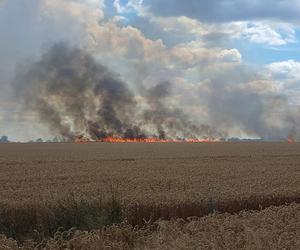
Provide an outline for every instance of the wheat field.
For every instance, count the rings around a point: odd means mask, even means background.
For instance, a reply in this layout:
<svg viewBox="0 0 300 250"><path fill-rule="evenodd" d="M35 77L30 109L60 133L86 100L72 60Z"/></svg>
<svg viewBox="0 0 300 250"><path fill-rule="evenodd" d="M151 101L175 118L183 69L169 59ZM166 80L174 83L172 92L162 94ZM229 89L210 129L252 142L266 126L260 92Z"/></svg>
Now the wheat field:
<svg viewBox="0 0 300 250"><path fill-rule="evenodd" d="M296 250L300 248L300 224L299 220L300 214L300 205L293 203L287 206L271 207L261 211L249 212L243 211L234 215L226 214L212 214L201 218L191 217L186 220L179 219L175 219L168 221L164 220L160 220L155 223L156 231L147 225L137 230L130 225L124 223L99 230L95 230L91 232L81 231L73 229L66 231L57 231L53 238L46 240L38 246L44 249L74 249L78 250L85 249L115 249L156 250L160 249L163 250L203 249L207 250L218 249L230 249L234 250L247 249L255 250L272 249L294 249ZM32 249L36 247L36 243L30 240L23 243L21 248L14 239L9 239L4 235L0 235L0 243L3 249L19 250Z"/></svg>
<svg viewBox="0 0 300 250"><path fill-rule="evenodd" d="M10 246L4 249L16 249L16 241L7 237L15 238L18 242L19 247L43 242L40 248L51 249L62 249L71 242L77 242L71 249L103 249L107 243L113 249L177 249L194 249L269 249L282 249L282 245L289 249L297 249L299 236L300 168L300 144L251 142L252 143L92 143L80 144L66 143L10 144L0 145L0 209L1 215L0 230L3 234L0 244ZM71 236L58 240L59 230ZM126 241L117 234L127 235ZM101 231L87 233L93 229ZM280 221L275 220L276 216L281 217ZM216 236L209 239L207 234ZM74 226L72 233L67 231ZM254 209L258 212L246 212ZM78 222L78 217L84 218Z"/></svg>

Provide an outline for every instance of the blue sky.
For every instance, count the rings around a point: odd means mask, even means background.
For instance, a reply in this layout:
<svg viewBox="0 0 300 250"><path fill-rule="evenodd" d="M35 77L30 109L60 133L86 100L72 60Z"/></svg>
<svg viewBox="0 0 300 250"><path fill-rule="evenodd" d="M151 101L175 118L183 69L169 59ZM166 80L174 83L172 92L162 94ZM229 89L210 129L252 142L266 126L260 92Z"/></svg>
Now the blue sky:
<svg viewBox="0 0 300 250"><path fill-rule="evenodd" d="M295 60L300 61L300 45L299 43L284 45L286 46L268 46L259 44L255 44L244 41L235 41L231 45L239 49L243 56L244 60L254 64L258 64L262 65L267 64L278 61L292 60L291 59ZM297 38L300 36L296 36Z"/></svg>
<svg viewBox="0 0 300 250"><path fill-rule="evenodd" d="M287 6L282 11L283 13L281 18L280 15L280 10L276 11L274 9L274 17L267 10L261 9L256 10L260 13L259 17L252 17L249 13L249 20L235 19L233 17L232 21L228 16L228 22L236 22L243 21L256 22L263 21L268 24L268 19L273 23L275 18L278 23L282 22L293 26L294 33L294 41L286 42L286 44L275 44L275 46L266 40L264 43L257 43L241 39L235 39L231 41L226 41L227 46L233 46L239 49L242 53L244 59L252 63L264 64L273 62L293 59L296 60L300 60L300 42L299 44L300 34L299 23L294 23L294 20L289 20L284 14L295 13L293 3L285 0ZM141 29L144 33L144 34L150 38L155 39L161 38L161 32L154 32L159 29L153 25L149 24L149 15L140 15L137 9L130 8L122 13L117 13L113 1L106 1L106 8L108 16L121 14L127 19L120 23L123 25L131 25ZM197 7L198 4L200 9L203 1L192 1L181 3L184 1L172 1L145 1L145 8L151 6L151 3L155 2L154 7L149 7L157 10L160 4L164 2L169 6L168 2L172 2L169 4L175 9L177 4L181 5L176 8L174 13L181 14L190 14L194 20L202 20L200 12L198 16L193 11L186 8L180 12L180 6L185 5L187 6L192 4ZM179 41L185 40L179 38L174 32L172 36L162 36L163 41L168 45L174 45L177 39ZM135 1L120 0L119 4L125 8L131 2L139 2ZM272 6L262 4L260 8L266 7L272 10ZM251 1L242 1L246 7L249 2ZM286 34L277 31L279 35L285 36ZM167 16L172 16L172 10ZM226 13L224 13L224 18L226 21ZM209 20L210 25L214 20ZM296 13L299 13L299 9L296 9ZM262 15L265 10L266 16ZM219 20L214 21L220 24ZM237 1L232 1L234 5ZM271 36L268 40L272 40ZM274 6L277 8L281 6ZM224 20L223 23L227 23Z"/></svg>
<svg viewBox="0 0 300 250"><path fill-rule="evenodd" d="M224 21L214 20L213 15L209 20L205 20L209 15L209 11L213 12L212 15L216 12L212 7L208 9L208 13L205 13L205 17L201 17L201 11L197 14L197 5L199 9L206 6L205 1L135 1L122 0L116 1L106 1L106 10L108 18L114 15L121 15L126 18L121 23L122 26L131 25L142 30L146 37L153 39L157 39L161 38L167 45L173 45L186 39L188 37L181 38L175 33L168 36L162 34L156 26L150 23L151 15L162 14L160 17L171 17L173 12L174 17L184 15L195 20L199 20L204 23L208 22L209 24L216 23L240 22L241 21L258 22L262 21L266 23L271 22L285 23L287 25L291 25L294 32L294 41L286 42L286 44L272 44L271 37L264 42L258 43L243 39L234 39L225 41L224 44L228 47L234 47L240 50L245 60L251 63L260 64L264 64L277 61L292 60L300 60L300 26L292 16L300 12L300 8L295 7L292 3L298 1L280 1L284 4L278 5L276 1L274 7L270 6L271 2L267 1L258 5L256 11L260 14L255 15L255 7L252 13L239 14L242 18L226 16L226 8L222 14ZM140 5L146 8L157 12L146 15L142 14L136 9L131 6ZM251 5L251 1L244 1L227 1L229 6L231 2L231 9L240 2L245 6L244 10L247 10L247 5ZM117 2L125 9L122 13L117 13L115 6ZM273 31L284 37L286 34L275 29ZM221 3L226 1L216 1L214 7L217 8ZM169 12L160 9L159 5L166 8L170 8ZM194 11L188 7L182 8L182 5L196 7ZM228 15L235 11L229 10ZM243 19L244 16L250 19ZM282 14L280 11L280 6L282 9Z"/></svg>

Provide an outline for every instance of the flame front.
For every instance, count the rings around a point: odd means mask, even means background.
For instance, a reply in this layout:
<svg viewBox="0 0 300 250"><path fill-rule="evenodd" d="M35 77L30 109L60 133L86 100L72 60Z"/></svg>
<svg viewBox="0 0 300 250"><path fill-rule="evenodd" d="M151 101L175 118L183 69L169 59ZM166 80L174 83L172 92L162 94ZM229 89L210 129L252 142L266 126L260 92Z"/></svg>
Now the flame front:
<svg viewBox="0 0 300 250"><path fill-rule="evenodd" d="M101 139L95 140L91 140L87 138L81 137L77 137L74 142L77 143L99 142L110 143L185 143L202 143L215 142L218 140L212 139L190 139L186 140L182 139L169 139L149 138L128 138L110 137L106 137Z"/></svg>

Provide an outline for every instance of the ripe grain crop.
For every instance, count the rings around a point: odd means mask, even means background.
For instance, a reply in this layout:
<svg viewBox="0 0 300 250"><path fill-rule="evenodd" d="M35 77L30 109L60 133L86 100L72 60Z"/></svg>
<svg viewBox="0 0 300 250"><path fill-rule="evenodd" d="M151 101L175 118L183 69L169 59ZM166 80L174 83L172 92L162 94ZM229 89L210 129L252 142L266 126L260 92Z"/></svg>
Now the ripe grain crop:
<svg viewBox="0 0 300 250"><path fill-rule="evenodd" d="M259 210L274 205L278 206L300 201L300 143L289 144L283 143L130 143L119 144L101 143L74 144L68 143L18 144L0 145L0 218L0 230L8 236L12 236L22 242L28 238L40 238L52 236L59 226L66 230L73 226L83 230L90 230L124 220L128 225L144 227L146 221L151 224L160 219L187 218L194 216L203 217L216 211L221 212L237 213L243 210ZM112 201L117 203L111 207Z"/></svg>
<svg viewBox="0 0 300 250"><path fill-rule="evenodd" d="M300 160L300 144L274 143L242 143L182 144L178 143L160 144L135 143L131 144L108 144L104 143L86 144L16 144L0 145L0 183L2 187L0 191L1 203L44 202L59 200L71 194L105 198L115 191L125 202L133 204L138 203L159 204L190 201L205 201L214 203L219 201L246 199L253 197L289 197L298 196L300 192L299 182L300 178L299 164Z"/></svg>
<svg viewBox="0 0 300 250"><path fill-rule="evenodd" d="M164 220L160 220L155 223L156 230L151 229L152 225L146 225L142 228L137 229L125 223L104 228L90 232L71 229L67 231L57 231L52 239L45 240L38 245L33 241L25 241L21 247L14 239L9 239L4 235L0 235L0 241L1 249L21 250L37 248L38 249L49 249L53 250L64 249L85 250L96 249L111 249L118 250L125 249L148 250L153 249L168 250L197 249L201 250L224 249L238 250L247 249L288 249L295 250L300 248L300 205L293 203L287 206L271 207L261 211L251 212L243 211L235 215L231 215L227 213L219 214L212 214L201 218L191 217L186 220L180 219L175 219L168 221Z"/></svg>

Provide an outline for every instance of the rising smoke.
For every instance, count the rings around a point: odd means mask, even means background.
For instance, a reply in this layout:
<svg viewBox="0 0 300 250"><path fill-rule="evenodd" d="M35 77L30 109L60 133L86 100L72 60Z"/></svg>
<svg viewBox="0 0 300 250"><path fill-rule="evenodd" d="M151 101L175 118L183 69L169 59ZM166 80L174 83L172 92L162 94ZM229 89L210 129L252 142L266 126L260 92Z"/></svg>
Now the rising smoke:
<svg viewBox="0 0 300 250"><path fill-rule="evenodd" d="M226 133L218 131L210 126L202 124L200 125L194 123L189 116L183 110L179 108L180 104L175 108L168 106L166 98L171 95L171 87L172 87L170 82L163 82L158 84L144 93L148 104L150 105L150 109L146 110L143 114L143 120L151 124L155 124L160 138L165 138L164 126L168 131L168 135L174 138L180 133L183 138L189 138L196 139L200 137L205 138L221 137L226 135Z"/></svg>
<svg viewBox="0 0 300 250"><path fill-rule="evenodd" d="M171 94L171 83L165 81L143 92L144 108L140 108L141 104L125 82L121 80L104 66L95 62L92 56L78 48L71 48L64 44L56 44L37 62L32 65L24 72L18 74L15 80L16 98L22 100L23 112L34 112L39 118L40 122L46 124L52 132L70 140L80 137L83 137L96 140L110 136L126 138L138 138L155 137L163 139L179 138L193 139L211 136L215 136L217 132L206 126L193 124L185 113L178 108L171 108L166 105L165 98Z"/></svg>
<svg viewBox="0 0 300 250"><path fill-rule="evenodd" d="M247 135L253 135L266 140L281 140L290 137L298 140L299 134L298 128L299 120L299 110L289 103L288 97L283 93L270 90L269 82L264 81L262 77L249 67L242 66L229 69L224 72L211 76L209 81L201 88L200 99L201 106L205 106L209 111L210 124L219 124L225 131L229 131L234 128L238 128Z"/></svg>
<svg viewBox="0 0 300 250"><path fill-rule="evenodd" d="M285 77L270 73L267 65L249 65L237 49L232 48L231 37L223 37L233 33L229 27L220 25L217 34L215 27L203 23L196 38L190 35L195 31L192 27L197 24L185 18L179 20L189 26L178 26L178 32L171 32L175 18L169 20L171 29L162 29L164 25L163 19L159 19L150 24L141 25L140 29L135 28L132 21L125 25L105 12L104 1L26 0L0 1L0 30L1 34L0 49L0 132L14 139L21 140L59 135L69 140L80 137L95 139L111 136L130 138L156 137L161 138L213 138L237 136L242 137L258 137L266 139L285 139L289 137L300 138L299 119L298 77L290 77L288 69ZM73 45L56 44L44 54L45 49L60 41ZM162 38L157 40L149 39L152 26L155 37ZM20 103L21 113L15 106ZM36 61L26 65L25 61Z"/></svg>
<svg viewBox="0 0 300 250"><path fill-rule="evenodd" d="M292 109L284 95L267 91L258 91L249 87L259 76L252 74L249 69L240 68L239 72L227 70L225 75L216 75L199 88L199 101L198 105L207 108L209 124L213 126L197 122L178 104L176 107L168 105L168 99L172 94L172 82L162 82L137 94L132 91L127 84L104 66L96 62L94 58L82 49L76 48L61 43L55 45L36 62L23 71L18 73L14 81L15 97L22 102L22 112L27 113L33 113L38 117L40 122L48 127L52 134L59 135L68 140L74 140L81 137L95 140L112 136L126 139L154 137L162 139L197 139L226 137L228 131L236 127L246 134L258 136L265 139L281 139L289 137L298 138L299 132L297 127L299 111Z"/></svg>

